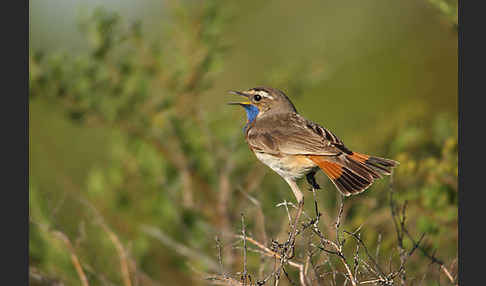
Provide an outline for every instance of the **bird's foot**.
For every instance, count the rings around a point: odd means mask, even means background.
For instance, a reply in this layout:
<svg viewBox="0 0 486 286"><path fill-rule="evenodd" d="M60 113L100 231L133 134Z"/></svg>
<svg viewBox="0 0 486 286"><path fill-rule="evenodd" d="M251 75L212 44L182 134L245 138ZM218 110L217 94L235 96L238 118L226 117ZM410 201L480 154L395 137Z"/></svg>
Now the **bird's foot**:
<svg viewBox="0 0 486 286"><path fill-rule="evenodd" d="M309 191L313 191L314 189L316 190L321 189L319 185L317 183L314 176L315 174L315 172L311 172L306 175L307 182L311 185L312 189L309 189Z"/></svg>

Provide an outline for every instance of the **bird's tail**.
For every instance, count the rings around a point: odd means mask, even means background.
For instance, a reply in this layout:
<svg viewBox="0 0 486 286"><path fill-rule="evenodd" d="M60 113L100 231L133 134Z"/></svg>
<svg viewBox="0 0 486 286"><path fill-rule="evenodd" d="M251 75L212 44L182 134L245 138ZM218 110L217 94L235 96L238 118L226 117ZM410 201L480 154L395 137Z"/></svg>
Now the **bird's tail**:
<svg viewBox="0 0 486 286"><path fill-rule="evenodd" d="M310 155L309 158L318 165L321 170L327 175L342 194L348 196L361 193L367 189L372 184L374 180L380 178L384 175L390 175L393 168L397 166L399 162L393 160L371 156L354 152L350 154L343 154L339 156L320 156Z"/></svg>

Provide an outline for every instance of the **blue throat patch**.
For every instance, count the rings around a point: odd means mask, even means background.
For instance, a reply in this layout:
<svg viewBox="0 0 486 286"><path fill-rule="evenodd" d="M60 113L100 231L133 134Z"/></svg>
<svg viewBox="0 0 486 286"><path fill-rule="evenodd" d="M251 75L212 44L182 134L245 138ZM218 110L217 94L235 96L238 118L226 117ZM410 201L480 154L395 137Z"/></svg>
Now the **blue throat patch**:
<svg viewBox="0 0 486 286"><path fill-rule="evenodd" d="M245 133L248 127L255 119L259 112L259 110L256 106L252 105L243 105L247 114L247 124L244 126L243 131Z"/></svg>

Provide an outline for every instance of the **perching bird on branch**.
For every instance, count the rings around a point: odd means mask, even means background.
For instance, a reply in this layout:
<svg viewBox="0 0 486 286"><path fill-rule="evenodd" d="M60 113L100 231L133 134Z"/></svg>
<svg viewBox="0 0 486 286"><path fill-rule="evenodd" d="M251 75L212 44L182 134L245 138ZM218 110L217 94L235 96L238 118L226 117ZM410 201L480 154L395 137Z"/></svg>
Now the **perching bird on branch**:
<svg viewBox="0 0 486 286"><path fill-rule="evenodd" d="M392 168L398 165L397 161L366 155L349 150L338 137L325 128L302 117L287 96L280 90L267 87L258 87L243 91L232 91L230 93L246 97L248 101L229 104L240 105L245 108L247 115L247 123L244 128L245 137L250 149L258 159L280 175L290 186L299 204L303 204L303 195L295 181L305 176L314 189L320 188L316 182L314 176L317 170L321 169L329 178L344 196L359 194L368 188L374 180L391 174Z"/></svg>

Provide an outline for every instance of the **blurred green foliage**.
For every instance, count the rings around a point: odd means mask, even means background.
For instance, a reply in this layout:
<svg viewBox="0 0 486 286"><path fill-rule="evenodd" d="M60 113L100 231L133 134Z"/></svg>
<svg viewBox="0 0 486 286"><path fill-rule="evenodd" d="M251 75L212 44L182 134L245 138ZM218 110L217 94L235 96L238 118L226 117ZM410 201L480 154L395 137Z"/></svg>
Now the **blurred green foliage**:
<svg viewBox="0 0 486 286"><path fill-rule="evenodd" d="M457 226L457 216L458 188L457 184L458 168L457 145L458 141L457 134L457 119L444 114L439 114L428 120L426 116L419 117L409 122L406 128L401 129L400 133L396 137L390 148L397 151L397 159L402 163L396 174L400 179L397 183L396 188L407 191L400 191L400 199L409 201L409 213L420 214L417 218L417 231L427 233L436 248L446 249L444 242L457 240L457 230L453 231L449 228Z"/></svg>
<svg viewBox="0 0 486 286"><path fill-rule="evenodd" d="M456 0L428 0L428 2L432 5L441 13L446 17L447 21L448 21L456 27L458 26L458 1Z"/></svg>
<svg viewBox="0 0 486 286"><path fill-rule="evenodd" d="M236 123L227 115L229 111L220 112L218 97L207 97L221 78L232 77L226 64L231 48L225 36L236 11L230 2L204 1L199 4L169 1L170 23L156 41L145 36L141 23L125 24L121 18L105 9L98 9L80 27L90 45L89 51L76 55L65 52L30 51L30 82L31 107L30 154L31 161L29 197L30 221L30 266L48 277L62 281L67 285L79 285L79 276L73 265L68 248L54 233L59 230L69 238L91 285L124 285L117 247L110 235L110 230L117 235L129 255L131 279L143 285L184 285L200 282L192 273L185 259L141 230L142 225L158 227L179 243L201 251L210 257L216 258L214 237L220 230L239 231L239 212L249 213L248 230L257 228L252 205L239 190L244 190L259 199L266 217L266 230L275 238L279 237L285 212L274 205L292 197L286 184L249 154L241 134L242 120ZM359 135L340 136L351 147L400 161L392 185L399 203L408 202L407 221L414 234L426 233L427 247L438 250L438 256L448 262L457 257L457 172L457 115L454 109L440 108L415 100L401 99L391 113L380 114L380 105L368 115L373 124L362 128ZM337 89L326 85L333 72L317 61L298 59L270 68L264 80L287 91L291 98L301 99L303 107L316 108L321 104L336 110L329 118L330 125L344 126L342 107L333 106L331 100L298 96L308 90ZM393 225L389 218L389 178L378 182L365 194L345 200L349 209L345 227L350 230L364 223L364 240L375 246L379 234L383 235L382 258L385 262L396 247ZM336 191L326 178L320 174L318 180L325 190L318 195L324 211L335 212ZM416 259L411 262L412 276L424 270L425 260ZM210 271L210 266L192 259L189 266ZM437 278L430 274L427 279L431 286ZM349 109L359 111L359 103ZM328 115L319 110L323 121ZM226 210L217 208L223 202Z"/></svg>
<svg viewBox="0 0 486 286"><path fill-rule="evenodd" d="M138 232L140 221L158 226L180 239L201 243L205 237L197 232L201 225L192 212L192 208L184 208L174 202L178 200L181 187L192 193L193 184L185 177L194 175L203 179L205 184L214 184L211 173L214 163L202 146L207 143L201 125L196 123L197 115L191 116L187 99L197 101L197 94L209 86L213 77L218 74L218 62L225 49L218 39L222 22L226 21L217 1L211 1L193 11L174 5L174 25L178 26L166 36L172 40L166 45L145 41L139 24L123 29L118 16L103 9L97 9L90 20L80 26L92 44L89 53L74 58L66 53L49 55L32 51L30 58L30 94L33 102L40 100L60 103L66 115L75 123L96 128L101 125L107 135L110 154L104 155L110 162L91 168L81 190L76 190L68 177L61 183L75 217L67 217L63 223L70 226L61 230L70 236L78 236L79 219L84 220L86 215L91 215L76 197L78 192L88 199L94 201L108 220L115 219L118 230L128 236L133 246L132 254L149 272L154 271L159 275L157 260L165 259L168 265L171 261L170 256L158 255L150 248L146 237ZM87 245L95 246L93 269L102 269L109 281L117 281L117 268L106 269L106 265L116 264L113 248L98 228L97 239L91 234ZM48 254L42 256L42 250L51 244L45 232L43 236L36 236L37 231L34 225L31 240L32 259L38 258L37 263L49 272L49 265L56 265L61 269L68 269L73 272L68 260L63 265L50 260ZM44 206L39 200L42 195L36 188L31 188L31 217L35 224L56 228L56 222L65 219L54 217L44 222L39 214L47 214L52 206ZM48 199L49 203L65 206L64 198L54 197ZM69 284L77 280L75 274L60 277ZM183 198L185 205L190 206L196 204L190 193L188 198Z"/></svg>

